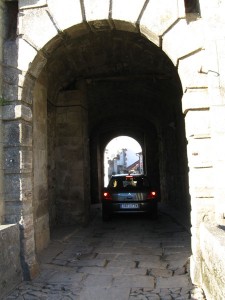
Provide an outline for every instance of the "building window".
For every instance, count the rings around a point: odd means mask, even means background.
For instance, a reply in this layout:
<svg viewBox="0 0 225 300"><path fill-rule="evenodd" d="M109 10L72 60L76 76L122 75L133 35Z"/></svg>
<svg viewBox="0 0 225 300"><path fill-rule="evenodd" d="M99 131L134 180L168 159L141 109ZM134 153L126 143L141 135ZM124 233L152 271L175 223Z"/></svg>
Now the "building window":
<svg viewBox="0 0 225 300"><path fill-rule="evenodd" d="M199 0L184 0L185 4L185 10L186 14L196 14L200 15L200 9Z"/></svg>
<svg viewBox="0 0 225 300"><path fill-rule="evenodd" d="M17 30L18 12L18 1L7 1L5 2L6 6L6 39L9 40L15 40L17 36Z"/></svg>

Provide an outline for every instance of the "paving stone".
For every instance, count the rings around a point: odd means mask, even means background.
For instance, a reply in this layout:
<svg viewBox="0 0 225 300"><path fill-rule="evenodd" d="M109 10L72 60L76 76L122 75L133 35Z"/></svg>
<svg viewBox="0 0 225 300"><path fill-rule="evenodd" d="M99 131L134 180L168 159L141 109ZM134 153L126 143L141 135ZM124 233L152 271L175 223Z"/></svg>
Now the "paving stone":
<svg viewBox="0 0 225 300"><path fill-rule="evenodd" d="M87 278L83 280L82 284L86 287L110 287L112 283L113 279L113 276L109 275L96 275L90 274L86 277Z"/></svg>
<svg viewBox="0 0 225 300"><path fill-rule="evenodd" d="M188 276L184 275L180 275L182 276L175 276L168 278L157 278L156 283L157 281L156 286L159 288L167 288L182 287L186 287L190 285L190 281Z"/></svg>
<svg viewBox="0 0 225 300"><path fill-rule="evenodd" d="M107 265L107 266L114 267L126 267L135 268L136 264L135 261L127 261L111 260L113 261L109 261Z"/></svg>
<svg viewBox="0 0 225 300"><path fill-rule="evenodd" d="M95 216L89 226L66 232L54 236L54 240L41 256L40 275L31 282L24 282L11 293L5 300L38 300L67 300L137 300L144 299L158 300L185 299L206 300L201 289L191 284L189 274L190 236L184 229L167 216L161 215L157 221L151 221L141 218L130 219L117 218L108 224L102 222L100 213Z"/></svg>
<svg viewBox="0 0 225 300"><path fill-rule="evenodd" d="M101 275L101 274L108 275L115 275L122 274L123 272L123 268L119 267L81 267L79 270L79 272L88 274L92 274Z"/></svg>
<svg viewBox="0 0 225 300"><path fill-rule="evenodd" d="M128 288L120 287L114 288L92 287L88 287L84 289L80 295L80 300L128 300L130 292L130 289Z"/></svg>
<svg viewBox="0 0 225 300"><path fill-rule="evenodd" d="M145 276L135 275L136 276L129 275L125 276L123 275L121 276L116 276L114 277L113 286L116 287L132 287L143 287L154 288L154 278L149 276Z"/></svg>
<svg viewBox="0 0 225 300"><path fill-rule="evenodd" d="M124 270L123 268L122 274L127 275L147 275L147 271L149 271L145 268L125 268Z"/></svg>
<svg viewBox="0 0 225 300"><path fill-rule="evenodd" d="M174 274L173 273L171 270L165 269L158 269L152 268L154 269L150 269L149 272L152 276L157 277L170 277Z"/></svg>
<svg viewBox="0 0 225 300"><path fill-rule="evenodd" d="M166 262L160 261L160 260L158 261L141 261L139 265L140 268L144 268L153 269L151 268L160 269L166 269L168 265L168 263Z"/></svg>
<svg viewBox="0 0 225 300"><path fill-rule="evenodd" d="M97 267L97 266L101 267L105 266L106 262L106 260L104 259L90 259L88 260L75 260L72 262L68 263L68 266L72 267L76 267L89 266Z"/></svg>

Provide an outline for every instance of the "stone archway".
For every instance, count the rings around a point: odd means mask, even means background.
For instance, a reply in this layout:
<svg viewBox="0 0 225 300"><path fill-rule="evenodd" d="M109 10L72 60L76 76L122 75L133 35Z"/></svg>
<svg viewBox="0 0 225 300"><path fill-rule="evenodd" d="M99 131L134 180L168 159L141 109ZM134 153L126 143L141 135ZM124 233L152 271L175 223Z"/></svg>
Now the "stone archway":
<svg viewBox="0 0 225 300"><path fill-rule="evenodd" d="M86 155L82 158L83 182L89 179L84 169L89 170L88 151L89 133L99 136L94 129L107 123L113 112L114 122L119 120L111 104L116 102L117 111L123 103L120 115L126 115L126 107L130 103L129 114L135 117L137 112L144 121L140 128L150 139L146 125L150 122L154 123L159 139L164 190L169 184L166 178L171 178L171 186L176 187L179 173L181 186L186 187L185 170L179 162L185 162L186 149L181 104L182 90L177 71L181 77L184 93L184 111L190 116L198 111L198 105L189 102L189 98L200 97L205 91L199 73L190 79L185 73L195 73L198 68L198 58L202 56L202 38L197 26L193 24L187 27L184 3L175 1L162 5L161 1L156 2L132 1L126 10L120 1L109 2L71 1L71 5L65 6L54 1L26 3L20 1L21 17L20 36L18 40L18 64L16 68L20 73L17 77L18 82L14 83L13 103L5 113L5 126L6 138L9 147L6 151L10 157L16 146L23 165L17 173L6 177L6 183L12 181L16 183L13 192L5 190L8 197L15 197L13 205L7 199L6 204L6 222L19 222L21 226L23 259L31 276L36 269L35 250L40 251L49 241L49 207L52 203L47 201L46 191L51 192L47 183L47 162L56 162L56 158L48 157L47 144L52 147L56 144L63 149L65 137L65 130L54 139L49 139L50 133L46 129L47 124L51 126L56 111L61 114L63 122L58 117L58 125L69 128L73 123L72 139L76 125L84 133L80 138L80 147ZM68 118L65 106L72 107L71 115L78 115L79 122L74 122L74 117ZM178 47L176 41L186 31L186 40ZM108 95L116 89L117 93L111 93L111 100L100 93L99 89ZM11 146L10 136L14 132L16 142ZM121 126L124 127L129 121L127 115ZM80 184L81 194L84 198L84 185ZM172 190L168 199L172 199L176 192ZM87 121L87 106L91 114ZM15 214L14 206L15 202L19 207ZM141 100L142 105L140 110L136 109ZM52 183L54 178L52 174L48 182ZM105 104L108 108L107 114L104 114ZM167 157L174 158L172 165ZM195 41L191 41L193 35L197 37ZM102 105L96 105L96 98ZM56 215L52 213L52 220ZM50 120L47 122L47 114ZM43 168L39 168L42 163Z"/></svg>

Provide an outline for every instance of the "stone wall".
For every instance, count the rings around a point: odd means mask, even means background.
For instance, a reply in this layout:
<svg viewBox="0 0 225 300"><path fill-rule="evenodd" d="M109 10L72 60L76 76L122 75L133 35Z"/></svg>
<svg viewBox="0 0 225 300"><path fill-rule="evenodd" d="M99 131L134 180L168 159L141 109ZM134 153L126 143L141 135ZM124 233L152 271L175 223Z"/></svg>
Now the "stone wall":
<svg viewBox="0 0 225 300"><path fill-rule="evenodd" d="M89 164L87 115L86 98L84 93L80 90L75 90L73 91L64 92L60 94L57 102L56 121L56 144L55 163L56 172L55 176L56 180L55 184L56 194L56 212L57 210L56 221L59 224L68 224L68 225L87 222L89 214L90 204L90 188L89 177L90 169Z"/></svg>
<svg viewBox="0 0 225 300"><path fill-rule="evenodd" d="M55 127L55 136L49 142L57 148L53 159L56 163L52 170L49 182L55 184L54 191L50 193L51 202L47 200L47 141L46 120L47 116L45 103L48 97L55 101L56 87L64 88L63 84L68 83L73 73L69 66L75 63L72 49L74 40L88 33L114 29L141 34L152 42L168 55L178 70L183 89L182 103L186 126L186 136L188 143L189 178L192 213L191 212L192 232L192 278L195 283L205 286L209 295L217 293L209 285L205 270L218 282L214 285L218 293L223 289L220 270L215 275L208 253L215 257L215 261L224 260L222 252L220 258L214 248L209 248L206 243L209 236L219 240L215 232L206 230L206 224L213 226L224 225L225 205L225 189L223 179L225 175L225 134L224 103L225 79L224 56L224 1L200 0L200 13L194 14L185 13L184 1L177 0L169 1L122 1L118 0L108 1L79 1L69 0L67 6L61 1L48 0L19 0L19 11L18 36L16 41L4 41L4 79L2 96L11 103L4 108L4 140L5 144L4 177L4 192L6 212L6 223L18 222L21 226L22 261L29 274L35 274L35 260L36 250L40 251L49 240L48 214L48 205L53 202L61 213L57 216L59 220L67 220L70 224L76 219L86 220L89 203L87 190L89 169L88 150L87 115L86 106L80 103L81 97L71 91L59 96L54 113L57 120L51 119ZM47 66L56 66L48 77L47 92L40 82L34 87L40 73L50 58L53 58ZM0 142L0 179L3 171L2 147ZM0 191L0 218L4 215L2 196ZM4 33L0 32L0 60L2 63L2 37ZM77 167L71 166L70 161L76 157ZM37 114L34 119L32 114L33 104ZM0 1L0 17L2 14L3 2ZM70 111L66 110L63 106L71 104ZM40 123L36 117L40 108ZM62 55L68 57L61 64ZM85 46L80 54L85 56ZM54 171L56 175L56 181L52 180ZM38 140L33 142L36 131ZM0 187L3 192L2 184L0 180ZM53 218L57 215L52 212Z"/></svg>
<svg viewBox="0 0 225 300"><path fill-rule="evenodd" d="M50 208L48 198L48 168L47 155L48 157L47 148L47 92L45 86L45 81L43 77L36 83L34 91L33 112L33 116L36 121L33 125L33 204L34 224L35 242L37 254L48 245L50 239L49 216L49 212ZM27 154L27 160L32 161L32 153L30 150Z"/></svg>
<svg viewBox="0 0 225 300"><path fill-rule="evenodd" d="M20 262L20 234L18 225L0 225L0 254L1 252L0 259L0 299L4 298L12 289L22 281L22 274Z"/></svg>
<svg viewBox="0 0 225 300"><path fill-rule="evenodd" d="M2 122L2 106L3 102L2 91L2 85L3 69L2 65L3 61L3 44L4 32L4 28L3 23L4 25L3 10L3 3L4 2L0 1L0 24L2 24L0 27L0 224L4 224L4 198L3 179L3 134L2 127L3 129Z"/></svg>
<svg viewBox="0 0 225 300"><path fill-rule="evenodd" d="M200 227L200 247L202 255L202 259L200 263L200 276L203 288L205 292L206 296L208 300L221 300L225 299L225 292L224 288L225 280L225 273L224 275L225 263L224 257L225 249L225 235L224 228L219 228L206 223L202 223Z"/></svg>

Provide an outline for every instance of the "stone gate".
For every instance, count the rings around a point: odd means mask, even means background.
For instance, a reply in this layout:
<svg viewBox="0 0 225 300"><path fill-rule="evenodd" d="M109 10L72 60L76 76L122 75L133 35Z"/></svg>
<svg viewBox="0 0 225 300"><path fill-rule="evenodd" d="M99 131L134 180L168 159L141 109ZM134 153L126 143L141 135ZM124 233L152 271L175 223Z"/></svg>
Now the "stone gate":
<svg viewBox="0 0 225 300"><path fill-rule="evenodd" d="M0 223L7 236L13 235L20 245L23 279L33 278L38 272L37 254L48 245L53 227L88 222L90 203L100 202L99 195L103 182L103 155L105 147L112 138L119 135L130 135L142 145L146 172L160 189L162 203L176 209L190 225L192 236L192 248L191 269L193 282L204 289L208 299L225 299L224 255L225 191L223 180L225 173L224 147L225 131L224 109L225 67L224 48L225 44L224 1L196 0L187 1L179 0L68 0L63 1L47 0L0 0L0 7L0 104ZM4 294L10 289L8 272L0 283ZM18 261L11 273L16 274L14 284L22 279Z"/></svg>

